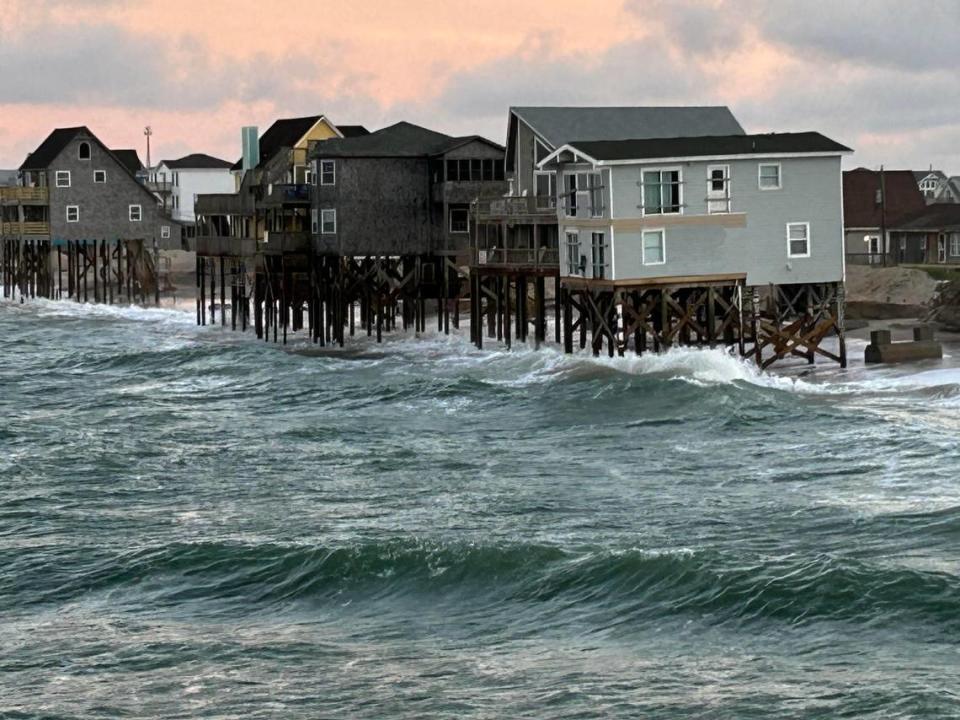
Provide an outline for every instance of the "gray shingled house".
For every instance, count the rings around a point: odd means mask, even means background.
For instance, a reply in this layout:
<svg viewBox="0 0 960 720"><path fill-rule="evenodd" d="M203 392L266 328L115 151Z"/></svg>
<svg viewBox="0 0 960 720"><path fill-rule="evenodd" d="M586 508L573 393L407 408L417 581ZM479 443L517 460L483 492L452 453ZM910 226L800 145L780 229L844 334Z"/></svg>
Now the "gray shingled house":
<svg viewBox="0 0 960 720"><path fill-rule="evenodd" d="M101 240L134 239L157 243L160 248L180 248L180 227L161 211L157 198L137 179L136 174L142 167L134 150L111 151L85 126L55 129L19 167L21 190L16 208L17 218L11 216L12 205L6 207L4 216L5 234L15 229L9 224L16 221L25 236L54 240Z"/></svg>

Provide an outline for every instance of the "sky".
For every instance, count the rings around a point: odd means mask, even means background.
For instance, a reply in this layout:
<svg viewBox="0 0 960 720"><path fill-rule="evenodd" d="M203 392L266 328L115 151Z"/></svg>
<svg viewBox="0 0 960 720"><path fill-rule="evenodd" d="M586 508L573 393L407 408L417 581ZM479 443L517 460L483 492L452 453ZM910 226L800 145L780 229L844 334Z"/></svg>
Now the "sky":
<svg viewBox="0 0 960 720"><path fill-rule="evenodd" d="M232 160L240 155L240 127L255 124L263 131L276 118L323 113L338 124L362 124L373 130L403 119L454 135L478 133L503 143L509 105L728 105L748 132L816 130L856 150L844 163L847 167L936 168L960 175L960 77L956 44L960 23L960 2L953 0L659 0L435 0L276 3L265 0L0 0L0 168L16 168L54 127L86 125L111 148L135 147L146 161L144 126L152 126L152 161L201 151Z"/></svg>

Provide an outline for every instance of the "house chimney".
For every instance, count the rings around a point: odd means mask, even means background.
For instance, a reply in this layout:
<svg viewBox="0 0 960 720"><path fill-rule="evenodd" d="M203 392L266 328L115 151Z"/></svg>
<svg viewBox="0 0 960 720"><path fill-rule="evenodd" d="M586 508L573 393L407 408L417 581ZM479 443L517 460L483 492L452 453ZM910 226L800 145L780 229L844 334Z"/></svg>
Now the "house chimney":
<svg viewBox="0 0 960 720"><path fill-rule="evenodd" d="M242 168L245 172L257 166L260 160L259 153L258 128L255 126L246 126L241 129L242 151Z"/></svg>

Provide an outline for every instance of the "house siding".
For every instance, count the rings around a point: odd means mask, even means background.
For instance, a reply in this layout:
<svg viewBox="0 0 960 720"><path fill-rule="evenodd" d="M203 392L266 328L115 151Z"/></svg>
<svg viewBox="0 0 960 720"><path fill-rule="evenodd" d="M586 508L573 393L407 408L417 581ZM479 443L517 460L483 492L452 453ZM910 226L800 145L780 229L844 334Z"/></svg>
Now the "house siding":
<svg viewBox="0 0 960 720"><path fill-rule="evenodd" d="M159 247L176 248L181 247L180 228L162 215L155 196L130 175L96 140L78 135L64 149L48 167L50 224L51 239L57 240L104 239L108 240L129 239L157 240ZM71 186L67 188L56 187L56 173L67 169L71 174ZM66 223L66 209L68 205L79 205L80 218L78 223ZM79 144L83 141L90 142L91 160L79 160L78 155ZM141 206L142 220L138 222L129 222L129 207L133 203ZM107 183L95 184L93 180L94 170L106 170ZM164 224L171 227L170 239L161 240L161 228Z"/></svg>
<svg viewBox="0 0 960 720"><path fill-rule="evenodd" d="M749 285L840 281L843 277L844 232L842 214L840 157L735 160L670 163L641 163L612 167L613 214L600 226L560 217L561 246L568 230L579 233L581 253L588 255L588 276L591 233L603 229L611 253L607 276L620 281L653 277L746 273ZM641 216L641 169L680 167L683 178L683 215ZM707 215L707 166L719 164L730 166L732 214ZM665 229L665 264L643 265L641 258L643 228ZM810 223L810 258L787 257L786 223ZM781 190L759 190L758 167L761 162L781 163ZM567 274L566 263L562 263L561 272Z"/></svg>

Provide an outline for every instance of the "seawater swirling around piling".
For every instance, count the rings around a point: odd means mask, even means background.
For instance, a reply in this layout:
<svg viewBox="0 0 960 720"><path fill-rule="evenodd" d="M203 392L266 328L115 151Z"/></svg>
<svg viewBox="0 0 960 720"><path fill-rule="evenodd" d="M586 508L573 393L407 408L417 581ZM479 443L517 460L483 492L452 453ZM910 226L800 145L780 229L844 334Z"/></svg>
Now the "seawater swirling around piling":
<svg viewBox="0 0 960 720"><path fill-rule="evenodd" d="M667 718L960 717L960 480L960 369L951 364L768 375L720 351L683 350L637 359L566 356L552 348L476 351L463 336L390 337L382 346L358 337L341 351L294 341L286 350L214 327L196 328L191 313L36 301L0 306L0 710L14 717L650 717Z"/></svg>

